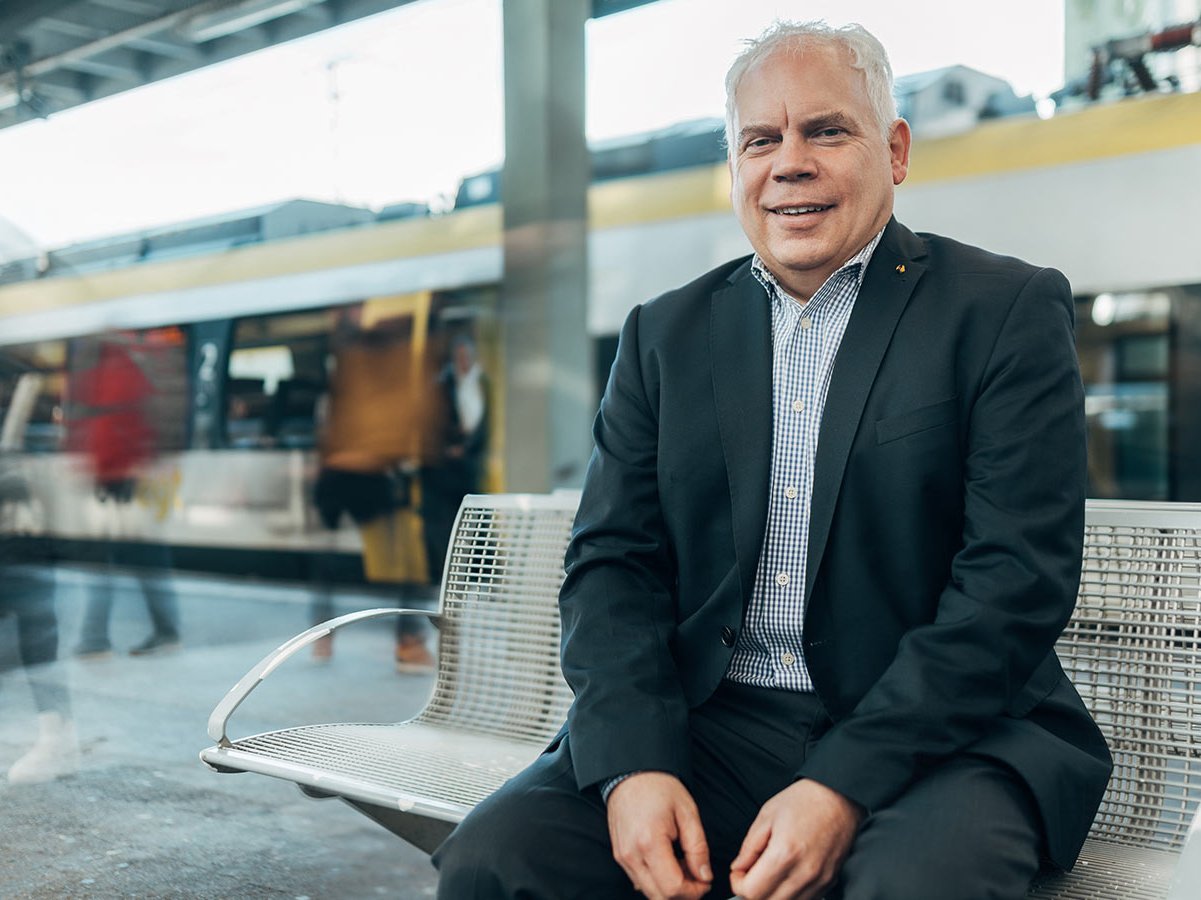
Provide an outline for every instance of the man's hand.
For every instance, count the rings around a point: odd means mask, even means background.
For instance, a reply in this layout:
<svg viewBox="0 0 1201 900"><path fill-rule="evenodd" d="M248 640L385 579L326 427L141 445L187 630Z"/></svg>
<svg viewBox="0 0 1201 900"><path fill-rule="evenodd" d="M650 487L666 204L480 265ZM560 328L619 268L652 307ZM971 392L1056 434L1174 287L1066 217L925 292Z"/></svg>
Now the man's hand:
<svg viewBox="0 0 1201 900"><path fill-rule="evenodd" d="M703 897L708 891L712 878L707 844L696 805L686 787L675 776L662 772L648 771L632 775L619 783L610 793L607 803L608 822L614 856L638 891L654 900L692 900ZM677 858L677 844L684 859Z"/></svg>
<svg viewBox="0 0 1201 900"><path fill-rule="evenodd" d="M742 900L807 900L820 897L835 879L854 839L863 816L862 809L844 796L817 782L801 779L774 796L764 804L744 839L740 852L731 867L731 887Z"/></svg>

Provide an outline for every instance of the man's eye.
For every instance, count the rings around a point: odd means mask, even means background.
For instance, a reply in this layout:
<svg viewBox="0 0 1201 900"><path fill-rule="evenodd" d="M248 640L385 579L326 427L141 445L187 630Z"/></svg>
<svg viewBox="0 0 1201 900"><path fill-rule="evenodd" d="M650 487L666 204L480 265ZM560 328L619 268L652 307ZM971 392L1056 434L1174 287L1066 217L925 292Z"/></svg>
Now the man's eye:
<svg viewBox="0 0 1201 900"><path fill-rule="evenodd" d="M772 142L772 138L762 137L751 140L747 144L748 149L754 148L756 149L768 146Z"/></svg>
<svg viewBox="0 0 1201 900"><path fill-rule="evenodd" d="M844 128L832 126L830 127L824 128L817 132L817 137L828 138L832 138L839 137L846 133Z"/></svg>

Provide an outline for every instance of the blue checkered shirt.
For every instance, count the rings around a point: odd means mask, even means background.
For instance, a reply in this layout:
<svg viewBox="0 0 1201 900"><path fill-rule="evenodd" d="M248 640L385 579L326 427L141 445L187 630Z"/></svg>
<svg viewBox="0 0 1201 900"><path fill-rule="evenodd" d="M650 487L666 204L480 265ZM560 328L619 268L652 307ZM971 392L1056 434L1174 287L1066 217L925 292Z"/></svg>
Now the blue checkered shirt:
<svg viewBox="0 0 1201 900"><path fill-rule="evenodd" d="M773 427L768 518L753 591L726 675L727 680L755 686L801 691L814 689L802 653L809 515L817 442L832 369L870 258L881 238L883 231L830 277L807 303L789 296L756 255L751 269L771 298L773 357Z"/></svg>
<svg viewBox="0 0 1201 900"><path fill-rule="evenodd" d="M799 691L814 689L803 658L801 640L804 611L804 592L810 504L817 440L833 365L870 259L882 236L883 230L829 278L808 302L801 302L787 294L756 254L751 269L770 297L772 310L773 370L773 434L768 519L750 603L725 678L742 684ZM616 786L635 772L608 779L600 788L605 801Z"/></svg>

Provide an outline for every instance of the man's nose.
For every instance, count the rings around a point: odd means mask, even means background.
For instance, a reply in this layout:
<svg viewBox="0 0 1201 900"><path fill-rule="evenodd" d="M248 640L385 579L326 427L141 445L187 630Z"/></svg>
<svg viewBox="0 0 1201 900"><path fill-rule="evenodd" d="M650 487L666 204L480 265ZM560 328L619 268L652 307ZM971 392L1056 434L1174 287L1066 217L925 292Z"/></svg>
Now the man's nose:
<svg viewBox="0 0 1201 900"><path fill-rule="evenodd" d="M786 135L781 143L773 161L772 177L779 182L816 177L817 172L817 160L808 142L797 136Z"/></svg>

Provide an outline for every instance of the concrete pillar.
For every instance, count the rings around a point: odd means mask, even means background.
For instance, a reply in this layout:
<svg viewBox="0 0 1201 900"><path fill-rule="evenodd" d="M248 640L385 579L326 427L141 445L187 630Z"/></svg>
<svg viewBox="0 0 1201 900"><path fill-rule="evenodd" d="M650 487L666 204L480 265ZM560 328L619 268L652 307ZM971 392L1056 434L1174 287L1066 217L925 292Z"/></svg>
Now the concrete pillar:
<svg viewBox="0 0 1201 900"><path fill-rule="evenodd" d="M504 268L500 312L503 373L505 484L510 491L540 491L580 485L591 446L590 424L596 405L592 383L592 344L586 330L587 288L587 190L591 169L584 134L585 74L585 24L591 9L590 0L503 0L506 153L501 185L504 231Z"/></svg>

